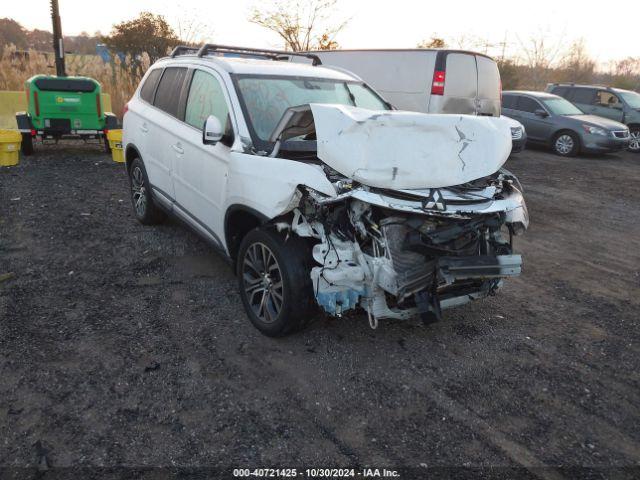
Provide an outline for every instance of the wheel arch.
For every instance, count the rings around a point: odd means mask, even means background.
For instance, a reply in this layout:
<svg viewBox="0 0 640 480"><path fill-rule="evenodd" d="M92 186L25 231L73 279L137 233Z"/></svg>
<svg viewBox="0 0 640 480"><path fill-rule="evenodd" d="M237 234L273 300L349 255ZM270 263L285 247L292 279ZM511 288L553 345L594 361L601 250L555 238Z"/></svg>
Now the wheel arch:
<svg viewBox="0 0 640 480"><path fill-rule="evenodd" d="M135 145L129 144L125 150L125 163L127 172L129 172L132 163L134 159L138 158L142 160L142 156L140 155L139 151Z"/></svg>
<svg viewBox="0 0 640 480"><path fill-rule="evenodd" d="M239 204L235 204L228 207L225 213L224 224L224 233L227 250L232 261L235 262L240 244L245 235L251 230L267 223L270 219L260 212L250 207Z"/></svg>

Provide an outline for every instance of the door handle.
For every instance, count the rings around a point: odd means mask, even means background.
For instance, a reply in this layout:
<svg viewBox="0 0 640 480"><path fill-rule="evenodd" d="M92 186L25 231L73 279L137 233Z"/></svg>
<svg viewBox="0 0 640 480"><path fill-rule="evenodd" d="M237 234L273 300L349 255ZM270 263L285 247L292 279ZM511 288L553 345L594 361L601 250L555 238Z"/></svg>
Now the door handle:
<svg viewBox="0 0 640 480"><path fill-rule="evenodd" d="M148 128L146 123L143 123L140 127L140 129L143 133L147 133L148 132Z"/></svg>
<svg viewBox="0 0 640 480"><path fill-rule="evenodd" d="M182 155L184 152L183 148L182 148L180 143L178 143L173 145L172 146L173 150L177 153Z"/></svg>

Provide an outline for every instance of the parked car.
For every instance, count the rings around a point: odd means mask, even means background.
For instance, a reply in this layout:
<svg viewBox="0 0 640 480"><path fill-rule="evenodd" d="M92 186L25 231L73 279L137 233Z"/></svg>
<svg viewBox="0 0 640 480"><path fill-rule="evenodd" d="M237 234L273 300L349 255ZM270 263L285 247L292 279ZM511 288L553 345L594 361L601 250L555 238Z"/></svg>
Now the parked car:
<svg viewBox="0 0 640 480"><path fill-rule="evenodd" d="M524 150L526 146L527 138L526 130L522 123L512 118L507 117L503 115L501 118L504 118L509 124L512 141L512 145L511 154L518 153Z"/></svg>
<svg viewBox="0 0 640 480"><path fill-rule="evenodd" d="M611 119L626 124L629 128L631 137L629 145L629 150L636 153L640 153L640 94L633 91L603 86L598 86L567 84L549 84L546 90L567 99L586 113Z"/></svg>
<svg viewBox="0 0 640 480"><path fill-rule="evenodd" d="M504 278L520 274L522 258L513 252L512 236L525 232L529 221L521 186L515 176L501 168L509 153L511 141L506 124L501 118L426 114L392 110L373 89L353 75L323 67L276 61L293 53L206 45L196 52L191 47L177 47L172 55L155 63L145 75L124 113L123 142L135 216L144 224L158 224L168 212L178 217L204 237L235 265L242 302L250 320L264 335L282 335L303 327L317 305L335 317L357 307L365 311L373 328L384 318L406 319L418 315L428 322L441 318L441 310L489 295L499 288ZM264 59L221 57L222 52Z"/></svg>
<svg viewBox="0 0 640 480"><path fill-rule="evenodd" d="M499 71L495 60L483 54L466 51L442 49L405 49L403 50L338 50L309 52L319 57L323 64L354 73L369 84L397 109L429 113L467 114L500 116L501 102L500 98L501 86ZM513 141L512 153L520 152L524 147L526 138L523 126L512 122L511 129ZM291 62L309 62L304 58L291 56Z"/></svg>
<svg viewBox="0 0 640 480"><path fill-rule="evenodd" d="M586 115L574 105L563 98L549 93L524 91L504 91L503 96L503 103L502 110L504 115L517 120L525 126L529 141L550 146L560 156L572 156L580 152L605 153L619 151L628 147L630 136L628 128L623 124L615 121L593 115Z"/></svg>

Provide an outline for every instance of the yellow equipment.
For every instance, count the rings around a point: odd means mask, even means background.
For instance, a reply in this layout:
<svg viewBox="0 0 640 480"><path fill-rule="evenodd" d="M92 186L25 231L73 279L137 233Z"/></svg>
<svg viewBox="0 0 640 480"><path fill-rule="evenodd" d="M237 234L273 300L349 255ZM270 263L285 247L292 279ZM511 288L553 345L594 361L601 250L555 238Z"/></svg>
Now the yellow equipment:
<svg viewBox="0 0 640 480"><path fill-rule="evenodd" d="M0 130L0 166L13 166L19 164L19 155L22 136L17 130Z"/></svg>
<svg viewBox="0 0 640 480"><path fill-rule="evenodd" d="M122 143L122 129L115 129L107 131L107 137L111 151L113 162L124 163L124 157Z"/></svg>

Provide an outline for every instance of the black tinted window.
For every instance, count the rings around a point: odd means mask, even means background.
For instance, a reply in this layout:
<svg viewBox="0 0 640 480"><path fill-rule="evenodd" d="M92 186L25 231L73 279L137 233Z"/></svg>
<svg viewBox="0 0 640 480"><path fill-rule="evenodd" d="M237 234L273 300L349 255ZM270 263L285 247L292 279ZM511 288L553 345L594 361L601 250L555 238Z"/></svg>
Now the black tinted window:
<svg viewBox="0 0 640 480"><path fill-rule="evenodd" d="M523 97L519 97L517 109L521 111L533 113L537 110L542 108L540 104L537 101L527 97L521 96Z"/></svg>
<svg viewBox="0 0 640 480"><path fill-rule="evenodd" d="M168 67L164 71L157 89L154 102L155 106L174 116L178 117L178 111L183 83L187 72L187 68Z"/></svg>
<svg viewBox="0 0 640 480"><path fill-rule="evenodd" d="M566 98L569 89L567 88L569 87L561 87L557 86L559 87L554 87L551 92L552 93L556 95L561 96Z"/></svg>
<svg viewBox="0 0 640 480"><path fill-rule="evenodd" d="M153 103L153 97L155 90L157 84L163 69L157 69L152 71L151 71L140 91L140 95L142 99L149 103Z"/></svg>
<svg viewBox="0 0 640 480"><path fill-rule="evenodd" d="M572 88L567 98L574 103L587 104L591 104L595 97L595 90L586 88Z"/></svg>
<svg viewBox="0 0 640 480"><path fill-rule="evenodd" d="M511 109L515 109L517 101L517 97L516 97L512 95L503 95L502 102L503 109L504 108Z"/></svg>

